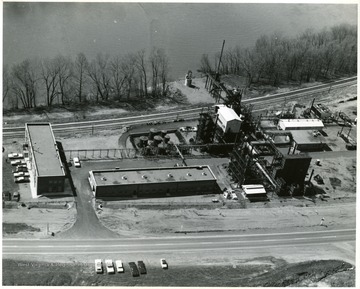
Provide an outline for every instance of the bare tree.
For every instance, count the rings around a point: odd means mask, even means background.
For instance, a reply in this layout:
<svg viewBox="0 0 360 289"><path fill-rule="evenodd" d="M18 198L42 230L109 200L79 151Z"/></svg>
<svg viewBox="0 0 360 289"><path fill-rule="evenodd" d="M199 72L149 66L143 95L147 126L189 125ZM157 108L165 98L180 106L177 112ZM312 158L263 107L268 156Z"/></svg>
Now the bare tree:
<svg viewBox="0 0 360 289"><path fill-rule="evenodd" d="M136 67L138 71L139 78L140 84L141 89L144 94L145 97L147 97L148 93L148 87L147 89L148 84L147 73L147 63L146 59L145 50L140 50L136 55Z"/></svg>
<svg viewBox="0 0 360 289"><path fill-rule="evenodd" d="M122 95L123 88L126 80L126 76L123 72L122 67L122 60L120 57L116 57L111 61L110 66L111 76L111 86L113 91L114 89L116 98L120 99Z"/></svg>
<svg viewBox="0 0 360 289"><path fill-rule="evenodd" d="M100 95L101 100L108 100L110 92L110 79L109 60L109 56L99 53L96 57L96 59L92 61L88 67L87 72L88 75L92 81L95 89L96 96L96 100L98 103Z"/></svg>
<svg viewBox="0 0 360 289"><path fill-rule="evenodd" d="M57 95L57 91L59 82L59 70L57 66L55 64L55 60L46 59L41 62L41 75L42 79L44 82L46 90L46 104L48 107L52 106L53 102Z"/></svg>
<svg viewBox="0 0 360 289"><path fill-rule="evenodd" d="M200 68L199 70L204 73L209 73L213 71L213 69L210 63L209 57L208 54L203 54L200 61Z"/></svg>
<svg viewBox="0 0 360 289"><path fill-rule="evenodd" d="M22 104L24 108L29 108L36 107L36 100L37 92L36 94L37 87L36 87L38 79L37 77L36 68L34 64L27 59L19 64L13 66L12 71L13 81L13 89L14 93L19 100Z"/></svg>
<svg viewBox="0 0 360 289"><path fill-rule="evenodd" d="M168 71L168 59L163 49L157 48L153 48L152 52L150 56L150 61L152 72L152 93L153 97L156 97L160 95L164 96L166 91L166 82ZM161 85L161 90L159 93L159 85Z"/></svg>
<svg viewBox="0 0 360 289"><path fill-rule="evenodd" d="M125 82L127 99L129 99L131 95L131 90L132 92L134 81L135 83L135 78L136 58L134 54L130 53L123 57L121 67L122 72L125 77Z"/></svg>
<svg viewBox="0 0 360 289"><path fill-rule="evenodd" d="M54 60L54 64L55 68L58 72L58 76L59 92L61 99L61 104L65 105L65 100L69 100L68 93L69 81L72 75L72 67L73 65L71 60L70 57L65 57L61 55L58 55Z"/></svg>
<svg viewBox="0 0 360 289"><path fill-rule="evenodd" d="M3 104L8 97L12 87L12 81L8 68L7 64L3 69L3 98L2 96Z"/></svg>
<svg viewBox="0 0 360 289"><path fill-rule="evenodd" d="M76 94L77 97L80 103L83 101L84 87L87 81L87 76L86 72L88 68L88 62L86 57L83 53L79 53L76 57L73 70L74 83Z"/></svg>

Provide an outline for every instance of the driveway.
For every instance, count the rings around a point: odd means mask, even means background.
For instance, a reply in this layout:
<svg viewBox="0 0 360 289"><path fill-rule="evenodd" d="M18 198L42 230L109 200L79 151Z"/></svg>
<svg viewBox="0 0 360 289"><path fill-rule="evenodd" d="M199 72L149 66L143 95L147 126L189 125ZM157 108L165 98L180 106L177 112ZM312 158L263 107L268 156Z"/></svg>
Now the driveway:
<svg viewBox="0 0 360 289"><path fill-rule="evenodd" d="M77 219L74 225L68 230L59 234L54 238L88 239L118 238L120 236L101 225L94 210L95 199L91 191L87 177L89 169L91 171L91 163L82 162L82 167L80 168L71 167L71 173L76 191L76 195L75 199L77 206Z"/></svg>

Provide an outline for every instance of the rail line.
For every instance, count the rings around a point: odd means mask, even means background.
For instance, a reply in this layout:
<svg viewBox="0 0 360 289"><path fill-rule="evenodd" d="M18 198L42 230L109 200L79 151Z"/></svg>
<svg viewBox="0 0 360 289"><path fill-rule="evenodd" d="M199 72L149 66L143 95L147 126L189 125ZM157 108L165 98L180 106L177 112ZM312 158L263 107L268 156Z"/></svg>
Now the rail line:
<svg viewBox="0 0 360 289"><path fill-rule="evenodd" d="M147 115L142 115L125 117L100 120L86 121L55 124L52 125L54 134L59 135L70 130L80 132L90 132L96 129L119 129L125 126L137 124L143 124L152 121L173 121L177 118L181 118L185 120L193 120L197 118L199 113L208 107L198 107L200 108L195 108L165 112L154 113ZM302 98L309 99L325 91L342 88L343 87L357 84L357 77L351 77L351 78L311 87L288 92L262 96L249 99L243 99L242 103L251 105L259 110L265 110L260 108L263 106L269 107L269 105L283 101L296 100L294 99ZM20 127L3 127L3 138L12 138L23 137L25 132L24 126Z"/></svg>

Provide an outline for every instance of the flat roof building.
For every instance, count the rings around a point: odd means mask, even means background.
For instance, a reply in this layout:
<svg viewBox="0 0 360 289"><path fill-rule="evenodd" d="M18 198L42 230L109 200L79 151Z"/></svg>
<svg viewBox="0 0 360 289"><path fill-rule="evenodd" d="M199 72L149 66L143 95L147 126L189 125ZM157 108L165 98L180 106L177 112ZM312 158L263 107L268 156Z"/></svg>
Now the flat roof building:
<svg viewBox="0 0 360 289"><path fill-rule="evenodd" d="M29 158L30 170L31 170L37 195L49 193L64 192L65 171L60 156L56 141L50 123L27 123L25 126L25 139L29 149Z"/></svg>
<svg viewBox="0 0 360 289"><path fill-rule="evenodd" d="M300 151L318 151L327 150L328 146L327 146L325 137L321 135L314 135L313 131L311 130L293 130L295 131L291 131L293 137L294 145L295 148Z"/></svg>
<svg viewBox="0 0 360 289"><path fill-rule="evenodd" d="M90 185L95 197L99 198L103 197L130 198L145 197L143 198L155 197L178 196L204 194L211 194L217 192L217 187L216 178L209 166L193 166L191 167L177 167L129 169L117 169L89 171L89 179Z"/></svg>
<svg viewBox="0 0 360 289"><path fill-rule="evenodd" d="M324 128L324 125L322 121L318 119L280 119L278 125L279 129L284 130L312 130L312 129L316 130Z"/></svg>

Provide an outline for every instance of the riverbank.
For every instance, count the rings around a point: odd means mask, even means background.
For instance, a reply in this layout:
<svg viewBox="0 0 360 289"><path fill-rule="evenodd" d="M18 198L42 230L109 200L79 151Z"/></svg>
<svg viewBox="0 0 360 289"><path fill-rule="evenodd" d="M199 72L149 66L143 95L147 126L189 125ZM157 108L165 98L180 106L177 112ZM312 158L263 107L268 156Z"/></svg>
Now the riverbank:
<svg viewBox="0 0 360 289"><path fill-rule="evenodd" d="M53 123L74 122L109 119L138 115L140 114L144 115L159 112L173 111L186 108L195 108L201 106L210 106L214 104L214 100L205 88L206 77L197 77L192 80L193 87L189 87L185 86L183 78L169 83L169 87L170 95L165 99L156 102L147 100L147 102L138 101L105 103L95 104L85 103L80 105L76 104L67 107L63 106L55 106L51 108L43 107L36 108L29 110L3 111L3 123L4 127L14 127L23 125L28 122L49 122ZM297 83L290 83L282 85L278 87L259 85L245 91L243 99L284 92L318 85L320 83L314 82L300 85ZM244 78L233 75L225 75L221 79L229 89L233 89L244 84ZM341 95L335 95L332 99L343 100L343 94Z"/></svg>

